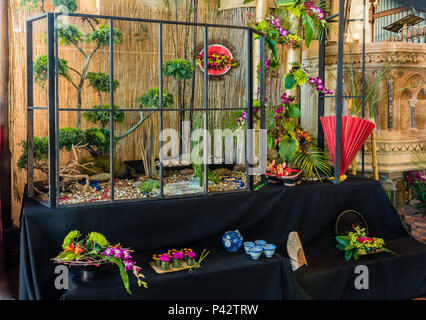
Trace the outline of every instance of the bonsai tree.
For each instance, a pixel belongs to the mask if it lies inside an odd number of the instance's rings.
[[[151,125],[149,134],[146,127],[143,128],[142,137],[142,156],[145,173],[146,176],[151,179],[157,179],[158,177],[156,170],[155,164],[154,141],[154,135],[153,128]],[[142,95],[136,99],[139,106],[151,109],[159,109],[159,88],[152,88]],[[163,90],[163,98],[162,103],[164,108],[170,107],[173,103],[173,95],[169,92],[167,90]],[[145,118],[141,110],[141,121],[144,121],[150,117],[156,111],[150,111]]]
[[[163,75],[174,78],[173,83],[173,87],[177,86],[177,103],[178,107],[182,109],[185,108],[185,102],[186,80],[192,79],[193,75],[194,68],[190,62],[184,59],[176,59],[167,61],[163,65]],[[181,111],[179,117],[180,128],[180,132],[182,132],[182,122],[184,119],[185,114],[184,111]]]

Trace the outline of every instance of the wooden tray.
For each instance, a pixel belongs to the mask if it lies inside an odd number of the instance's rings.
[[[172,268],[172,263],[170,263],[170,268],[167,270],[166,271],[162,270],[161,266],[158,266],[155,261],[151,261],[149,264],[156,272],[156,273],[160,274],[174,272],[185,270],[187,270],[191,268],[196,268],[196,263],[188,268],[187,263],[186,261],[182,261],[181,266],[180,268]]]

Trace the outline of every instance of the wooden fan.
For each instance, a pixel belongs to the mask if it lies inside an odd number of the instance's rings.
[[[308,266],[308,265],[300,238],[297,232],[294,231],[289,234],[287,244],[287,251],[290,258],[290,262],[292,267],[293,272],[299,268],[304,265]]]

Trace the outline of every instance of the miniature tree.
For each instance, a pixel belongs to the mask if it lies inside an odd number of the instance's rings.
[[[151,125],[149,135],[146,128],[143,128],[142,139],[142,156],[145,173],[146,176],[151,179],[156,179],[158,178],[155,166],[154,139],[154,135],[153,128]],[[155,109],[159,108],[159,88],[152,88],[142,95],[137,98],[137,103],[141,106],[146,108]],[[163,95],[162,104],[163,108],[169,108],[173,103],[173,95],[169,92],[167,90],[163,90]],[[150,111],[145,118],[141,110],[141,120],[145,120],[149,118],[156,111]]]

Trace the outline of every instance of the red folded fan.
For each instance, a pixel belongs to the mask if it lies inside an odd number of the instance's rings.
[[[346,171],[353,160],[375,127],[375,124],[369,121],[360,118],[347,116],[342,116],[341,145],[340,176],[342,176]],[[321,122],[333,163],[335,162],[335,140],[336,120],[336,116],[327,116],[321,118]]]

